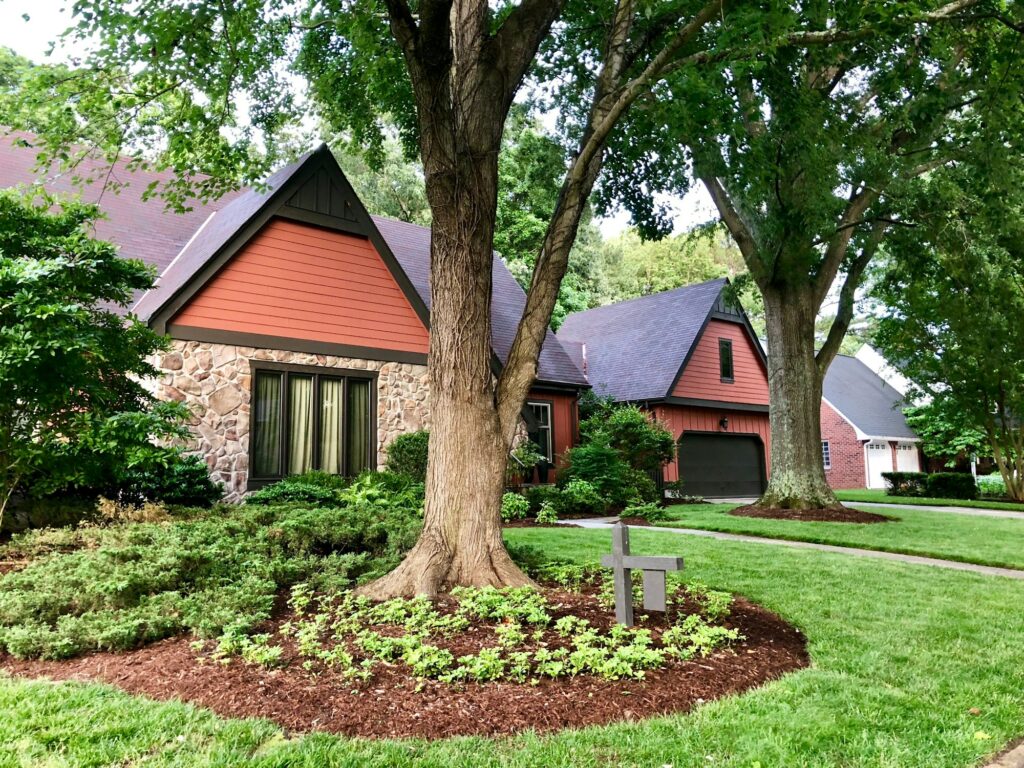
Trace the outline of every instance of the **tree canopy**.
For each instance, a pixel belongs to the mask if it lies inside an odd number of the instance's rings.
[[[122,317],[111,309],[128,305],[135,292],[152,286],[153,271],[141,262],[119,258],[113,245],[92,238],[89,231],[98,209],[70,201],[58,204],[48,197],[33,201],[16,191],[0,191],[0,518],[15,491],[28,485],[38,495],[72,484],[90,484],[113,466],[126,467],[159,459],[164,453],[151,440],[177,436],[184,412],[178,404],[156,402],[140,381],[157,373],[146,358],[162,348],[166,342],[140,322]]]

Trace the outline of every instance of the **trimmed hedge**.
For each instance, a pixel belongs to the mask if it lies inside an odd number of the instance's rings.
[[[884,472],[882,476],[886,484],[886,490],[889,495],[900,496],[925,496],[927,474],[922,472]]]
[[[927,475],[926,490],[928,496],[936,498],[965,499],[976,499],[978,495],[978,489],[974,477],[969,473],[938,473]]]

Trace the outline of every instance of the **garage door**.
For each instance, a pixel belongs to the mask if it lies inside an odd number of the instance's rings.
[[[712,497],[744,497],[761,495],[765,486],[765,466],[763,445],[757,437],[737,435],[684,433],[679,442],[679,464],[684,493]]]

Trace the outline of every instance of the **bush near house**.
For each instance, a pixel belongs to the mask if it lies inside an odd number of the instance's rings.
[[[290,503],[225,506],[189,519],[34,531],[16,537],[4,552],[6,559],[33,558],[25,568],[0,577],[0,648],[18,657],[64,658],[95,650],[123,650],[185,631],[212,638],[225,631],[246,633],[268,618],[279,590],[302,581],[321,589],[338,589],[379,576],[396,566],[415,541],[421,525],[422,486],[406,483],[406,493],[393,493],[394,476],[367,474],[343,489],[336,489],[332,506]]]
[[[999,499],[1003,499],[1007,498],[1006,483],[998,471],[987,476],[978,477],[977,482],[979,494],[982,498]]]
[[[386,469],[390,472],[407,476],[417,482],[425,483],[426,478],[428,455],[429,431],[424,430],[398,435],[386,448]]]
[[[885,482],[887,494],[895,496],[922,496],[926,495],[925,491],[927,474],[922,472],[883,472],[882,476]]]
[[[952,472],[927,474],[919,472],[889,472],[883,474],[886,484],[887,493],[894,496],[960,499],[976,499],[978,495],[978,487],[973,476],[969,474]]]

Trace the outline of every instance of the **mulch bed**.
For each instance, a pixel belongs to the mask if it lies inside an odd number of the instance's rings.
[[[502,524],[504,528],[570,528],[574,527],[579,528],[579,525],[572,523],[541,523],[532,518],[530,519],[523,519],[506,522]]]
[[[863,511],[846,507],[836,508],[823,508],[804,510],[793,510],[766,508],[753,505],[748,505],[731,510],[728,514],[743,517],[800,521],[848,523],[882,523],[892,521],[896,519],[888,516]]]
[[[619,516],[619,521],[625,525],[637,527],[635,526],[647,527],[655,524],[646,519],[641,517],[623,517]]]
[[[706,658],[671,662],[660,670],[649,671],[643,681],[608,681],[591,675],[557,680],[541,679],[537,685],[510,683],[467,683],[459,687],[411,678],[403,665],[379,664],[368,682],[351,682],[326,668],[314,674],[302,670],[295,648],[285,639],[285,660],[295,662],[281,669],[268,670],[235,658],[224,665],[193,649],[190,637],[171,638],[128,653],[98,653],[66,661],[18,661],[8,656],[0,657],[0,668],[18,676],[110,683],[132,693],[160,700],[184,700],[209,709],[224,717],[266,717],[292,732],[327,731],[354,737],[438,739],[463,735],[509,735],[532,729],[541,732],[638,719],[673,712],[684,712],[705,701],[747,690],[809,664],[803,635],[779,617],[739,597],[726,624],[739,629],[746,639]],[[591,595],[548,590],[553,618],[570,613],[589,619],[595,626],[609,627],[613,616]],[[442,644],[458,656],[495,644],[493,625],[473,626]],[[669,624],[664,614],[637,612],[638,624],[656,632]],[[263,629],[271,631],[288,617],[281,613]]]

